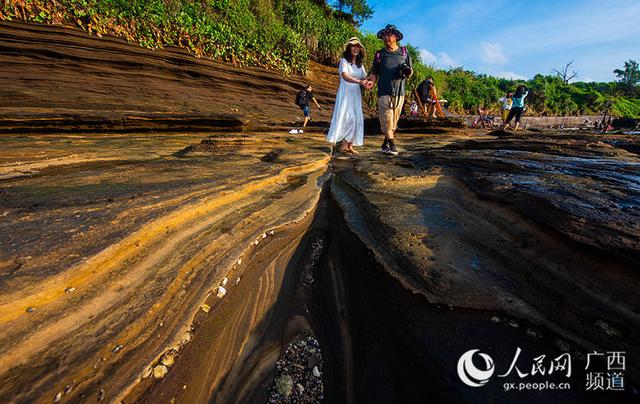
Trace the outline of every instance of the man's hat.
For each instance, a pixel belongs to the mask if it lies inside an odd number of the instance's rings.
[[[403,34],[399,31],[395,25],[389,24],[384,28],[377,33],[377,37],[382,40],[383,35],[388,34],[395,34],[397,38],[398,42],[399,41],[403,39]]]
[[[358,45],[363,49],[365,48],[357,37],[351,37],[344,45],[343,47],[345,51],[349,45]]]

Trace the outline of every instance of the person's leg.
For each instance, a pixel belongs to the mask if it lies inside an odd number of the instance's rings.
[[[503,126],[503,130],[506,130],[508,127],[511,120],[515,116],[516,108],[512,108],[509,112]]]
[[[402,97],[394,98],[395,108],[389,109],[392,121],[391,130],[388,130],[389,148],[389,153],[396,155],[398,154],[396,147],[394,138],[395,138],[394,134],[397,129],[397,126],[403,106],[404,102],[404,96],[400,96]]]
[[[517,131],[519,126],[523,109],[521,108],[517,108],[517,110],[515,113],[515,124],[514,131]]]
[[[389,139],[388,135],[392,126],[392,116],[390,106],[390,96],[381,96],[378,100],[378,114],[380,126],[381,130],[385,137],[381,148],[384,152],[388,149]],[[393,134],[391,130],[392,136]]]
[[[306,127],[307,124],[310,119],[310,117],[309,106],[303,106],[302,108],[304,115],[304,120],[303,127]]]

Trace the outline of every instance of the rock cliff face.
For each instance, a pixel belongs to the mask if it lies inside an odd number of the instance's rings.
[[[369,127],[359,156],[334,154],[320,131],[329,119],[337,82],[333,69],[314,65],[309,78],[287,78],[259,69],[242,69],[193,58],[177,50],[150,52],[110,38],[96,39],[68,29],[4,23],[0,25],[0,270],[0,396],[3,401],[30,402],[72,401],[285,402],[325,399],[329,402],[413,402],[430,400],[454,402],[520,401],[605,402],[637,399],[640,328],[640,164],[638,140],[630,135],[559,134],[550,132],[482,133],[460,129],[454,119],[437,126],[406,122],[398,136],[401,154],[395,158],[376,152],[381,136]],[[570,378],[549,375],[550,381],[571,381],[571,391],[504,392],[504,382],[540,382],[541,375],[501,379],[519,347],[522,351],[518,368],[529,373],[535,357],[571,355],[574,372]],[[625,391],[599,393],[586,390],[585,359],[592,352],[626,351]],[[474,348],[492,356],[497,374],[482,388],[468,388],[455,372],[459,357]],[[305,80],[313,84],[323,109],[316,112],[320,122],[299,134],[288,134],[296,117],[294,94]]]

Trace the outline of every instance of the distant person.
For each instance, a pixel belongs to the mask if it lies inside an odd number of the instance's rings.
[[[304,113],[304,120],[303,127],[306,127],[307,123],[311,120],[309,107],[310,101],[313,101],[318,108],[321,109],[318,103],[313,94],[313,88],[309,83],[305,88],[299,91],[296,97],[296,103]]]
[[[424,114],[428,117],[436,118],[438,114],[444,116],[440,103],[447,101],[439,100],[433,77],[429,76],[419,84],[416,90],[417,93],[423,108]]]
[[[380,149],[385,153],[393,155],[398,154],[394,139],[394,135],[404,102],[406,79],[410,77],[413,73],[411,58],[405,46],[399,46],[398,42],[403,39],[403,35],[395,25],[390,24],[376,34],[384,43],[385,47],[375,53],[370,78],[365,84],[365,88],[370,89],[378,82],[378,112],[381,129],[385,137]]]
[[[528,94],[528,88],[524,85],[519,85],[514,93],[512,97],[512,106],[508,114],[503,126],[503,130],[506,130],[509,126],[510,121],[515,117],[515,122],[514,131],[518,130],[519,125],[524,108],[525,104],[525,99]]]
[[[488,116],[488,111],[484,107],[480,106],[478,109],[478,115],[472,124],[472,128],[477,128],[481,127],[484,129],[491,129],[493,123],[493,119]]]
[[[419,108],[417,102],[414,100],[413,100],[410,106],[410,113],[411,117],[415,117],[414,118],[418,116],[418,112]]]
[[[511,110],[513,102],[512,98],[513,94],[514,93],[508,92],[505,96],[502,101],[501,114],[501,118],[503,122],[506,122],[510,109]]]
[[[327,141],[335,144],[342,141],[341,151],[355,154],[359,154],[352,146],[363,146],[364,134],[364,123],[362,107],[362,93],[360,87],[366,83],[366,72],[363,65],[364,56],[364,48],[357,37],[352,37],[345,43],[342,57],[340,61],[338,70],[340,81],[335,103],[331,124],[327,136]]]

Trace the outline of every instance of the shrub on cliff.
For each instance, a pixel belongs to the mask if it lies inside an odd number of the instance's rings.
[[[114,35],[147,48],[161,48],[165,46],[179,46],[187,49],[199,57],[207,56],[223,61],[280,69],[285,74],[306,71],[309,59],[313,57],[320,61],[333,63],[337,61],[345,39],[356,34],[356,28],[346,20],[335,16],[333,10],[321,1],[305,0],[132,0],[13,0],[2,5],[0,9],[0,19],[54,24],[75,25],[95,35]]]

